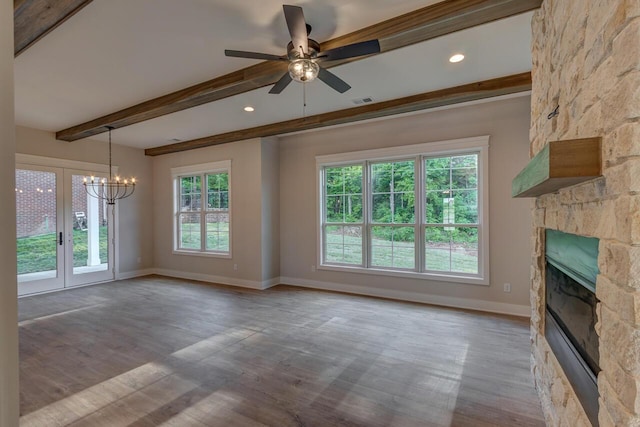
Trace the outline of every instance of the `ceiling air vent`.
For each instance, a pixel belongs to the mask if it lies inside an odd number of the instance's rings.
[[[373,98],[369,96],[370,97],[366,97],[357,99],[352,99],[352,102],[357,105],[359,105],[373,102]]]

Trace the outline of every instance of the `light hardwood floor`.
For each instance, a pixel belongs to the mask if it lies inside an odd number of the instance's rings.
[[[544,426],[544,422],[530,373],[529,330],[525,319],[281,286],[262,292],[153,276],[26,298],[19,300],[20,334],[21,426],[315,426]]]

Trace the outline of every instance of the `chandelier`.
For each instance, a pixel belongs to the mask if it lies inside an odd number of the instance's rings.
[[[117,200],[126,198],[133,194],[135,190],[135,178],[121,180],[119,176],[113,176],[112,171],[112,143],[111,136],[112,126],[107,126],[109,134],[109,178],[96,178],[92,175],[89,180],[85,177],[83,180],[83,184],[88,195],[105,201],[110,205],[114,205]]]

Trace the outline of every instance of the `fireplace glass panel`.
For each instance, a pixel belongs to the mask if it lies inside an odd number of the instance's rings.
[[[600,369],[598,365],[599,355],[598,345],[599,339],[595,331],[597,300],[594,293],[563,273],[551,264],[547,263],[546,272],[547,307],[553,316],[594,374],[596,376]]]

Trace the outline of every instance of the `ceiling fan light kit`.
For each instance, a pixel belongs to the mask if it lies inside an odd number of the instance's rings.
[[[291,38],[287,46],[287,56],[281,56],[263,53],[229,50],[225,50],[225,56],[273,61],[289,61],[288,72],[270,89],[269,94],[280,94],[292,80],[303,83],[311,82],[317,78],[341,94],[345,92],[352,87],[334,74],[319,65],[319,62],[342,60],[381,52],[378,39],[343,46],[321,52],[320,45],[317,41],[308,38],[312,27],[306,23],[302,8],[298,6],[283,5],[284,15]]]
[[[295,81],[305,83],[313,81],[318,76],[319,70],[319,65],[310,59],[297,59],[292,61],[291,61],[288,67],[290,77]]]

